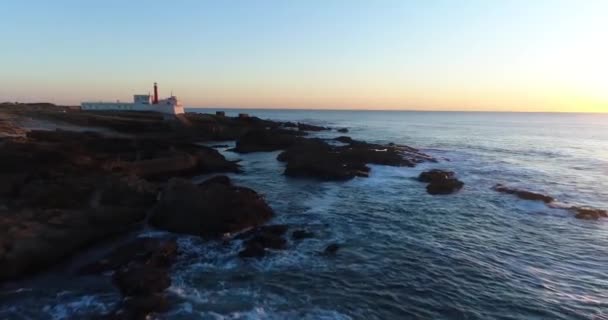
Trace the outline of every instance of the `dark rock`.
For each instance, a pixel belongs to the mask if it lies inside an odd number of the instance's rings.
[[[550,203],[556,200],[552,197],[538,193],[528,191],[519,189],[511,188],[505,186],[500,184],[495,185],[493,188],[494,190],[501,193],[511,194],[525,200],[531,200],[542,201],[546,203]]]
[[[435,181],[430,183],[427,187],[427,192],[432,195],[446,195],[454,193],[460,190],[464,185],[464,183],[454,178],[447,179],[440,181]]]
[[[247,247],[254,245],[256,246],[260,245],[264,248],[277,249],[285,249],[287,243],[285,239],[280,236],[272,234],[259,234],[244,242]]]
[[[119,269],[126,266],[130,263],[137,262],[135,263],[150,265],[160,268],[168,268],[176,259],[178,251],[177,244],[174,239],[144,238],[137,238],[137,239],[119,247],[114,249],[107,255],[97,261],[79,268],[78,274],[96,274]]]
[[[170,286],[171,282],[166,269],[147,266],[145,264],[118,270],[113,277],[114,282],[124,296],[145,296],[155,294],[161,292]]]
[[[199,187],[186,180],[174,178],[169,181],[157,205],[152,211],[149,222],[152,226],[172,232],[191,234],[206,237],[218,237],[226,233],[231,233],[262,224],[273,216],[273,212],[261,196],[251,189],[218,183],[203,184]]]
[[[344,133],[346,133],[350,131],[346,128],[341,128],[337,130],[337,132]]]
[[[345,136],[341,136],[334,139],[334,140],[345,143],[349,144],[353,142],[354,141],[351,137]]]
[[[227,186],[229,186],[232,184],[230,178],[226,176],[222,175],[218,176],[215,176],[204,181],[199,184],[199,187],[204,187],[208,186],[212,184],[219,184]]]
[[[335,255],[340,248],[340,245],[335,243],[329,245],[324,249],[323,254],[328,255]]]
[[[571,207],[570,210],[576,213],[575,217],[579,219],[592,220],[597,220],[601,218],[608,218],[608,211],[605,210],[586,207]]]
[[[236,146],[233,150],[240,153],[245,153],[265,151],[273,151],[287,148],[293,144],[297,140],[298,136],[296,131],[284,129],[285,130],[274,129],[276,130],[256,130],[248,132],[236,141]]]
[[[278,236],[283,236],[287,231],[289,227],[284,224],[277,224],[273,225],[267,225],[261,226],[254,228],[242,233],[237,236],[238,239],[246,239],[256,235],[262,234],[266,234]]]
[[[151,313],[164,313],[168,311],[170,306],[168,301],[166,295],[162,294],[152,294],[148,295],[131,296],[127,297],[123,300],[123,304],[122,311],[128,314],[130,319],[146,319],[147,315]]]
[[[283,237],[288,229],[288,225],[270,225],[266,226],[261,226],[238,235],[237,238],[242,239],[246,239],[244,242],[244,249],[239,254],[239,256],[244,258],[253,257],[260,257],[266,254],[266,249],[270,249],[281,250],[286,248],[287,242]]]
[[[252,244],[247,246],[242,250],[238,253],[239,257],[242,258],[259,258],[265,256],[266,252],[265,248],[261,245],[256,243],[252,243]]]
[[[434,169],[421,173],[418,178],[419,181],[429,183],[426,188],[428,193],[432,195],[446,195],[454,193],[460,190],[465,184],[456,178],[454,172],[436,169]]]
[[[115,310],[99,318],[104,319],[147,319],[149,314],[166,312],[169,308],[169,302],[164,292],[170,285],[169,268],[173,263],[177,254],[177,245],[174,239],[140,238],[117,248],[99,262],[91,265],[96,271],[115,270],[112,279],[124,297]]]
[[[417,162],[428,161],[429,157],[412,148],[404,146],[371,144],[360,141],[356,141],[346,137],[341,140],[350,142],[349,146],[333,146],[320,139],[300,139],[278,156],[277,160],[286,162],[285,175],[296,177],[312,177],[324,180],[348,180],[357,176],[364,177],[368,176],[370,169],[366,164],[375,164],[395,166],[414,166]]]
[[[443,181],[454,178],[455,177],[455,173],[451,171],[447,171],[438,169],[434,169],[424,172],[423,172],[419,175],[418,180],[422,182],[431,183],[437,181]]]
[[[292,233],[292,239],[296,240],[300,240],[309,238],[313,238],[315,235],[314,233],[306,230],[294,230]]]
[[[230,146],[228,145],[213,145],[210,147],[215,148],[227,148]]]
[[[308,124],[302,123],[298,123],[298,129],[304,131],[318,131],[329,130],[330,128],[319,126]]]
[[[133,226],[145,218],[145,210],[140,209],[115,207],[109,208],[69,210],[49,209],[23,209],[19,211],[8,213],[0,212],[0,242],[4,248],[0,252],[0,281],[21,277],[42,270],[91,245],[106,238],[131,230]]]

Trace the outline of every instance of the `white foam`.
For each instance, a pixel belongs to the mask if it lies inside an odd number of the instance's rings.
[[[211,311],[199,312],[195,312],[186,307],[169,314],[169,317],[179,315],[189,315],[196,314],[202,319],[225,320],[256,320],[260,319],[271,320],[288,320],[292,319],[317,320],[348,320],[353,319],[349,316],[341,313],[337,311],[314,308],[307,310],[301,310],[281,311],[263,307],[255,307],[249,310],[243,311],[237,311],[225,313],[220,313]]]
[[[51,319],[62,319],[75,318],[75,316],[83,314],[103,314],[109,312],[111,306],[101,300],[99,296],[90,295],[79,296],[76,300],[61,303],[54,305],[45,305],[42,309],[43,312],[49,315]]]

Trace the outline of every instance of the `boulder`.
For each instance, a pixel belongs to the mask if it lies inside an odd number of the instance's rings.
[[[295,240],[301,240],[309,238],[312,238],[316,235],[312,232],[307,230],[300,229],[298,230],[294,230],[291,235],[292,239]]]
[[[421,173],[418,178],[419,181],[429,183],[426,189],[428,194],[435,195],[446,195],[454,193],[460,190],[465,184],[456,178],[454,172],[436,169],[432,170],[426,171]]]
[[[148,319],[150,314],[166,312],[169,308],[169,302],[164,291],[172,284],[169,275],[169,269],[173,263],[177,254],[177,245],[174,239],[140,238],[117,248],[101,261],[107,261],[106,265],[101,265],[102,269],[109,268],[115,271],[112,278],[114,282],[124,297],[115,310],[101,317],[103,319]]]
[[[152,211],[149,221],[150,224],[158,228],[172,232],[190,234],[206,237],[219,237],[227,233],[232,233],[260,225],[268,220],[274,215],[272,210],[260,195],[251,189],[222,183],[202,183],[199,187],[187,180],[176,178],[172,178],[168,183],[161,195],[159,202]]]
[[[343,133],[347,133],[350,131],[346,128],[341,128],[336,130],[338,131],[337,132]]]
[[[241,258],[260,258],[265,256],[266,255],[266,251],[265,249],[262,245],[258,244],[252,244],[247,246],[237,254]]]
[[[354,140],[350,137],[346,136],[341,136],[333,139],[335,140],[344,143],[351,144],[349,143],[353,143]]]
[[[530,200],[541,201],[545,203],[550,203],[555,200],[553,197],[537,193],[519,189],[513,188],[508,187],[501,184],[498,184],[492,188],[494,190],[501,193],[511,194],[525,200]]]
[[[242,238],[246,239],[243,244],[245,248],[239,252],[239,257],[244,258],[261,257],[266,254],[266,249],[282,250],[286,248],[287,242],[283,236],[287,232],[288,228],[286,225],[270,225],[266,226],[262,226],[255,228],[237,236],[237,238]]]
[[[423,172],[419,175],[418,179],[420,182],[431,183],[435,181],[443,181],[449,179],[451,179],[455,177],[455,173],[451,171],[447,171],[438,169],[434,169],[427,171]]]
[[[327,246],[326,247],[323,252],[324,255],[335,255],[340,248],[340,245],[336,243],[332,243]]]
[[[597,220],[601,218],[608,218],[608,211],[600,209],[585,207],[571,207],[570,210],[574,212],[575,212],[575,217],[579,219],[592,220]]]
[[[426,188],[428,193],[432,195],[446,195],[454,193],[460,190],[465,184],[457,179],[453,178],[452,179],[448,179],[440,181],[435,181],[430,183]]]

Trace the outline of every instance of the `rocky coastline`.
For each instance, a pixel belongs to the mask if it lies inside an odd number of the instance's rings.
[[[310,179],[322,181],[344,181],[372,174],[371,165],[414,167],[423,162],[438,163],[434,157],[406,145],[369,143],[344,136],[348,129],[323,127],[310,124],[264,120],[256,117],[229,117],[222,114],[188,113],[172,118],[153,113],[131,112],[83,112],[73,108],[43,104],[20,105],[4,104],[0,108],[0,283],[24,278],[43,271],[107,239],[146,227],[178,234],[194,235],[205,239],[240,240],[243,244],[238,256],[243,259],[260,259],[275,250],[284,250],[288,245],[287,237],[298,242],[315,237],[315,232],[297,227],[271,223],[276,214],[261,194],[249,188],[237,185],[225,173],[244,173],[249,169],[227,159],[216,149],[228,147],[217,143],[234,140],[236,147],[228,150],[237,154],[278,151],[277,160],[285,165],[283,175],[296,179]],[[145,319],[150,313],[162,313],[171,306],[163,291],[171,285],[170,269],[180,250],[174,238],[140,238],[118,245],[102,259],[79,267],[77,275],[106,275],[124,297],[110,313],[99,315],[99,319]],[[454,194],[462,190],[465,184],[451,171],[434,169],[421,173],[417,180],[427,183],[426,192],[433,196]],[[526,200],[539,200],[551,206],[555,199],[536,193],[497,185],[494,190]],[[600,219],[608,216],[605,210],[573,206],[569,208],[580,219]],[[320,255],[326,257],[339,254],[340,243],[328,243]],[[336,132],[333,138],[310,137],[313,132]],[[197,184],[190,177],[212,173],[211,178]]]
[[[43,104],[18,105],[4,104],[0,110],[0,202],[0,282],[14,281],[41,272],[96,244],[120,234],[147,227],[179,234],[195,235],[205,239],[243,240],[243,248],[239,254],[242,259],[261,258],[271,250],[286,249],[289,225],[266,225],[275,214],[270,203],[254,190],[234,184],[224,173],[238,173],[247,170],[205,143],[233,140],[237,146],[232,151],[238,153],[281,151],[277,161],[285,162],[285,176],[325,180],[346,180],[370,175],[369,164],[411,167],[425,161],[435,161],[432,157],[408,146],[372,144],[343,137],[335,139],[308,138],[309,132],[330,131],[335,129],[308,124],[272,121],[251,117],[228,117],[222,114],[187,114],[168,119],[160,114],[125,112],[83,112],[73,108]],[[105,319],[144,319],[148,314],[166,311],[168,302],[162,292],[170,285],[169,268],[180,250],[172,239],[141,238],[121,244],[99,261],[80,267],[78,274],[111,274],[111,280],[123,295],[116,310],[99,317]],[[313,232],[297,228],[291,231],[291,238],[299,242],[315,236]],[[220,174],[199,184],[188,179],[203,174]],[[329,242],[323,255],[335,255],[340,245]],[[348,129],[339,127],[335,132],[343,134]]]

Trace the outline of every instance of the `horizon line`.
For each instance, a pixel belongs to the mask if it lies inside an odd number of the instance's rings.
[[[381,112],[446,112],[461,113],[465,112],[476,113],[526,113],[531,114],[535,113],[540,114],[546,114],[550,113],[561,114],[608,114],[608,111],[603,112],[599,111],[528,111],[506,110],[452,110],[430,109],[426,110],[418,109],[364,109],[360,108],[358,109],[336,108],[303,108],[299,107],[295,108],[255,107],[202,107],[184,106],[185,109],[206,109],[210,110],[215,109],[238,110],[276,110],[287,111],[291,110],[298,111],[351,111],[374,112],[378,111]]]

